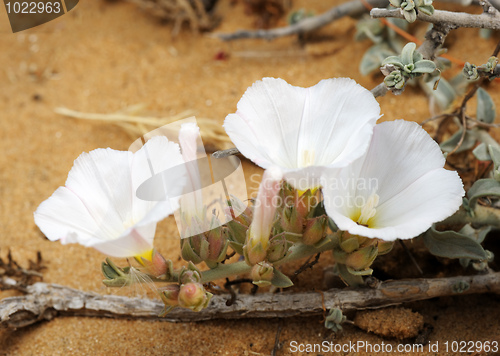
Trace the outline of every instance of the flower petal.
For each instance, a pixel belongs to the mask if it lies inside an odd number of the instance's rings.
[[[257,81],[249,87],[237,105],[237,112],[227,116],[224,125],[227,133],[243,155],[250,159],[263,168],[267,169],[274,164],[286,168],[294,168],[297,156],[297,150],[296,145],[305,98],[303,88],[295,87],[281,79],[265,78],[261,81]]]
[[[139,228],[135,227],[127,230],[123,235],[116,239],[111,241],[101,241],[91,246],[99,251],[107,255],[114,257],[124,257],[137,256],[150,250],[153,248],[152,242],[155,232],[156,226],[156,222]]]
[[[377,214],[374,220],[374,225],[382,230],[384,226],[391,226],[395,229],[388,234],[380,235],[384,231],[380,231],[379,237],[385,240],[393,240],[397,238],[404,239],[412,238],[424,232],[434,223],[441,221],[454,213],[460,207],[464,193],[463,186],[460,178],[456,172],[443,169],[436,169],[424,175],[397,195],[377,207]]]
[[[331,217],[340,229],[355,234],[372,238],[376,237],[386,240],[394,240],[398,238],[413,238],[426,230],[434,223],[440,221],[454,213],[460,206],[464,193],[461,180],[456,172],[444,170],[444,158],[436,142],[416,123],[399,120],[392,122],[385,122],[376,126],[370,147],[365,156],[343,170],[330,170],[322,176],[323,192],[327,214]],[[376,212],[368,227],[356,223],[360,208],[369,201],[373,194],[377,195],[378,204],[374,207]]]
[[[265,78],[248,89],[238,104],[238,111],[226,118],[224,126],[231,139],[243,154],[257,164],[266,169],[272,166],[278,166],[285,172],[296,172],[307,167],[319,166],[344,167],[362,155],[368,146],[374,125],[380,114],[379,105],[370,92],[348,78],[327,79],[310,88],[302,88],[291,86],[281,79]],[[304,172],[289,175],[303,178]]]
[[[130,222],[132,226],[132,184],[130,174],[130,162],[132,158],[131,152],[113,150],[109,149],[97,149],[87,153],[82,153],[76,160],[68,175],[66,187],[74,193],[82,202],[96,223],[103,232],[104,236],[119,236],[124,230],[124,223]]]
[[[182,193],[187,178],[183,159],[179,147],[176,143],[168,141],[167,137],[161,136],[155,136],[146,142],[144,146],[134,154],[131,165],[133,200],[132,214],[134,223],[141,225],[159,221],[171,214],[178,208],[179,197]],[[161,179],[154,179],[148,188],[150,194],[143,193],[140,197],[149,196],[163,196],[166,200],[156,201],[151,201],[138,198],[136,193],[138,188],[145,182],[154,176]]]
[[[357,161],[355,170],[359,172],[359,177],[366,180],[377,179],[377,193],[380,198],[380,205],[400,192],[426,173],[444,166],[445,160],[438,144],[417,123],[400,120],[386,122],[376,125],[370,146],[363,160]],[[367,191],[368,196],[373,192]]]
[[[86,241],[90,244],[94,241],[99,241],[99,236],[103,237],[100,227],[90,214],[88,210],[79,198],[72,191],[65,187],[59,187],[48,199],[41,203],[34,214],[34,219],[36,224],[48,239],[52,241],[61,240],[62,244]]]

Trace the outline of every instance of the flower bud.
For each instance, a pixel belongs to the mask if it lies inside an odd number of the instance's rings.
[[[250,241],[245,245],[243,247],[243,252],[246,262],[251,266],[255,265],[256,264],[265,260],[267,255],[267,250],[260,241],[256,244],[251,243],[254,241]]]
[[[358,238],[355,236],[347,239],[340,243],[340,246],[342,250],[348,253],[351,253],[356,250],[360,247],[360,244]]]
[[[347,256],[345,264],[349,267],[356,271],[360,271],[366,269],[371,266],[371,265],[378,254],[377,246],[367,246],[362,248],[355,251]]]
[[[219,226],[211,230],[187,238],[181,239],[181,254],[184,260],[193,262],[195,265],[203,261],[211,268],[216,267],[218,262],[221,262],[225,257],[228,244],[227,238],[222,227]]]
[[[199,311],[207,306],[213,294],[206,292],[202,284],[198,283],[188,283],[181,285],[178,297],[179,306],[190,309],[194,311]]]
[[[168,279],[170,278],[172,269],[173,269],[172,263],[169,259],[168,261],[155,249],[153,249],[151,260],[148,260],[143,257],[141,259],[141,263],[145,268],[147,273],[155,277],[164,277]]]
[[[302,193],[296,189],[294,206],[297,211],[298,215],[304,219],[305,219],[311,216],[314,209],[319,203],[319,199],[317,195],[317,189],[313,192],[309,189]]]
[[[292,244],[285,238],[285,233],[274,236],[270,241],[270,245],[267,251],[267,260],[272,263],[277,262],[283,259],[287,255],[289,248]]]
[[[266,262],[260,262],[252,267],[251,274],[252,279],[254,284],[261,286],[265,286],[270,285],[272,280],[274,276],[274,269],[272,265]]]
[[[298,213],[295,207],[284,207],[280,213],[280,224],[283,230],[284,231],[299,234],[301,234],[303,229],[303,219]]]
[[[188,268],[186,270],[185,268],[180,272],[179,276],[179,280],[181,284],[192,283],[197,283],[201,281],[201,276],[200,272],[192,262],[189,262]]]
[[[228,206],[225,210],[226,220],[228,221],[226,225],[227,227],[227,235],[230,245],[238,254],[243,255],[243,246],[245,243],[248,229],[252,221],[252,210],[236,197],[232,197],[228,202]]]
[[[305,228],[303,234],[302,238],[302,242],[307,245],[313,245],[317,243],[324,238],[327,224],[327,219],[325,215],[312,218],[307,220]]]
[[[176,306],[180,303],[178,303],[178,298],[180,290],[180,286],[177,284],[170,284],[160,290],[160,296],[162,300],[166,307],[171,307]]]
[[[207,256],[202,256],[203,259],[207,264],[210,268],[214,268],[218,262],[221,262],[225,258],[228,245],[227,235],[222,227],[219,226],[205,233],[205,236],[208,243],[208,247]]]
[[[463,74],[467,80],[476,80],[479,78],[479,74],[476,65],[466,62],[463,69]]]

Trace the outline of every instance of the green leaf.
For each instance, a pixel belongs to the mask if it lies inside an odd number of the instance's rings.
[[[397,56],[389,56],[389,57],[382,61],[382,65],[385,65],[390,64],[403,69],[404,65],[401,59]]]
[[[410,23],[412,23],[416,21],[417,17],[415,9],[411,9],[410,11],[403,11],[403,15],[406,20]]]
[[[279,288],[285,288],[293,286],[293,282],[290,279],[290,278],[285,275],[280,271],[278,269],[274,268],[274,275],[271,281],[272,285],[273,285]]]
[[[436,256],[451,258],[468,258],[476,260],[482,260],[486,258],[486,253],[480,244],[466,235],[452,231],[447,231],[441,232],[436,230],[433,225],[423,236],[424,243],[431,253]]]
[[[488,150],[496,169],[500,164],[500,149],[497,147],[492,145],[488,145]]]
[[[477,120],[490,124],[494,122],[496,114],[496,110],[495,105],[490,95],[483,89],[479,88],[477,91],[477,107],[476,116]]]
[[[462,130],[459,130],[448,139],[440,144],[440,148],[445,152],[451,152],[456,146],[460,140],[462,134]],[[461,146],[457,149],[457,153],[471,149],[475,145],[476,141],[476,137],[468,130],[467,131],[464,140]]]
[[[389,56],[393,55],[394,53],[385,42],[381,44],[378,44],[371,47],[364,54],[359,66],[359,70],[361,74],[366,75],[370,74],[373,71],[378,69],[382,65],[382,61]]]
[[[431,73],[435,71],[436,69],[436,64],[433,62],[429,60],[421,60],[415,63],[415,67],[412,71],[412,73]]]
[[[477,159],[481,161],[490,161],[491,159],[491,157],[488,151],[485,143],[482,143],[476,147],[472,152]]]
[[[434,7],[432,5],[428,6],[424,6],[426,5],[422,6],[419,6],[418,9],[421,12],[429,16],[433,15],[434,11]]]
[[[398,8],[401,6],[402,0],[389,0],[390,4],[395,7]]]
[[[410,42],[406,44],[401,53],[401,60],[404,65],[412,64],[413,62],[413,55],[416,48],[416,44],[412,42]]]
[[[488,145],[488,151],[492,160],[494,164],[494,168],[493,173],[494,179],[498,181],[500,180],[500,169],[499,171],[500,163],[500,149],[496,146],[492,145]]]
[[[500,197],[500,182],[493,179],[480,179],[475,182],[472,186],[467,193],[467,196],[469,200],[469,205],[471,210],[473,210],[478,199],[482,197],[491,196],[495,196]]]
[[[491,29],[487,29],[481,28],[479,32],[481,38],[486,39],[486,40],[490,38],[493,32],[493,30]]]

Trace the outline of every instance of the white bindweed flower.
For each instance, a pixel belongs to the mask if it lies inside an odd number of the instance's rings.
[[[331,170],[322,176],[322,188],[326,212],[333,220],[340,230],[347,231],[351,234],[372,238],[378,238],[388,241],[413,238],[425,231],[434,223],[442,220],[454,213],[461,205],[464,192],[462,182],[456,171],[449,171],[443,168],[445,160],[439,146],[417,123],[400,120],[392,122],[386,122],[376,125],[370,147],[365,155],[351,165],[341,170]]]
[[[135,153],[110,149],[97,149],[79,156],[75,161],[64,187],[59,187],[50,198],[42,202],[34,214],[35,223],[50,241],[60,240],[64,244],[75,243],[94,248],[105,254],[116,257],[142,256],[150,258],[157,223],[178,208],[177,199],[168,199],[160,201],[148,201],[139,199],[136,195],[137,188],[154,174],[175,166],[182,165],[183,161],[178,145],[169,141],[164,137],[154,137]],[[168,196],[175,197],[181,195],[186,178],[183,169],[171,169],[172,173],[163,183],[168,190]]]
[[[227,116],[224,125],[226,131],[233,142],[242,154],[264,169],[277,165],[283,170],[285,179],[296,188],[302,190],[318,187],[319,179],[324,167],[345,167],[363,154],[368,147],[375,123],[380,116],[380,107],[371,92],[357,84],[354,80],[347,78],[326,79],[309,88],[294,87],[281,79],[265,78],[249,87],[238,103],[236,113]]]

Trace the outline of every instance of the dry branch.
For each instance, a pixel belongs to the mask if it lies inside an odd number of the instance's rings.
[[[38,283],[28,287],[29,294],[25,296],[6,298],[0,302],[0,325],[15,328],[27,326],[42,320],[49,320],[58,315],[77,316],[121,317],[137,319],[154,319],[175,322],[187,322],[217,319],[227,319],[311,316],[323,313],[322,302],[322,294],[326,309],[339,308],[345,311],[372,308],[379,308],[414,301],[446,296],[455,295],[462,289],[462,294],[486,293],[488,292],[500,294],[500,272],[481,275],[444,278],[389,281],[381,282],[374,288],[344,289],[334,289],[324,292],[285,293],[275,294],[240,295],[232,306],[226,306],[227,296],[214,296],[208,308],[196,313],[186,309],[176,309],[169,313],[166,318],[158,319],[157,315],[163,310],[163,304],[158,300],[142,299],[85,292],[54,284]]]
[[[296,24],[290,26],[266,30],[258,30],[252,31],[246,30],[242,30],[227,34],[215,34],[215,36],[225,41],[240,39],[260,38],[261,39],[272,40],[279,37],[302,34],[316,30],[332,22],[345,16],[356,16],[368,11],[363,3],[359,0],[353,0],[332,8],[324,13],[320,15],[304,19]],[[367,3],[374,7],[384,7],[388,5],[388,0],[366,0]]]
[[[109,114],[91,113],[86,113],[68,109],[63,107],[56,108],[54,111],[59,114],[72,118],[106,122],[120,126],[127,132],[132,139],[135,139],[165,125],[194,116],[194,111],[187,110],[176,115],[165,117],[139,116],[137,112],[143,109],[141,105],[138,105],[128,108],[123,112]],[[209,148],[225,148],[232,145],[231,141],[220,124],[216,120],[198,117],[196,120],[200,127],[201,134]]]
[[[435,24],[439,24],[442,26],[446,25],[452,28],[464,27],[467,28],[484,28],[497,30],[500,29],[500,15],[497,10],[492,11],[492,13],[484,13],[479,15],[475,15],[461,12],[454,12],[435,10],[433,15],[429,16],[419,12],[417,16],[419,20]],[[384,18],[389,17],[400,18],[404,18],[400,9],[389,10],[378,8],[371,9],[370,15],[374,18]],[[491,9],[495,9],[492,6]]]

